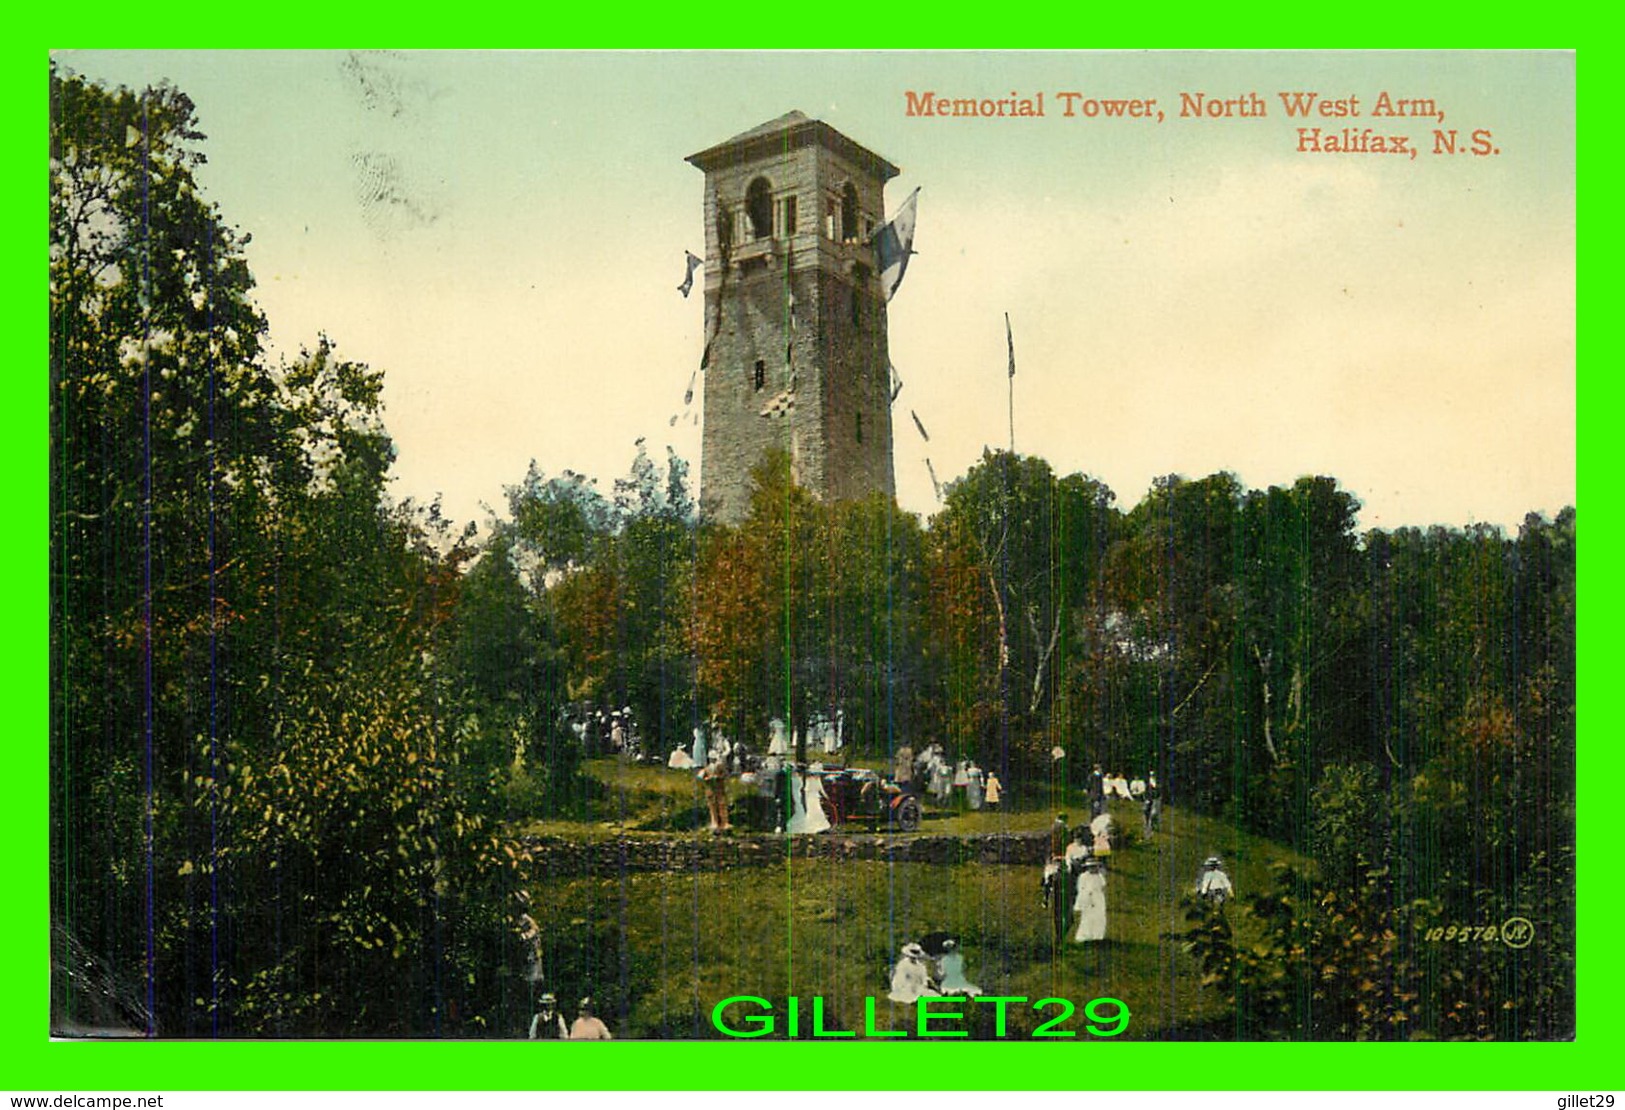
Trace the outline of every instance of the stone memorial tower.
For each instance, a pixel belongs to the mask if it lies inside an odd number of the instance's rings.
[[[877,492],[894,495],[886,307],[872,238],[884,218],[883,184],[899,173],[898,168],[824,123],[795,110],[687,158],[705,174],[705,355],[700,507],[707,519],[736,523],[748,513],[752,469],[771,448],[787,452],[796,481],[824,500],[856,499]]]

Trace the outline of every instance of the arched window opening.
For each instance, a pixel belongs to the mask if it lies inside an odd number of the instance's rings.
[[[732,215],[726,206],[719,205],[717,210],[716,231],[719,253],[721,257],[725,258],[731,253],[733,236]]]
[[[857,190],[851,182],[847,182],[843,187],[841,201],[841,237],[844,242],[852,242],[857,240],[859,223],[859,208]]]
[[[759,391],[764,389],[766,382],[765,360],[755,360],[753,375],[754,390]]]
[[[856,442],[860,444],[863,442],[863,429],[862,412],[856,414],[855,428]]]
[[[771,237],[773,220],[771,188],[766,178],[758,177],[751,182],[746,191],[746,210],[753,238],[760,239]]]

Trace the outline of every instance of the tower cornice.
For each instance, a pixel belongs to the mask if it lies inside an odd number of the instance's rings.
[[[753,161],[806,146],[819,145],[859,166],[883,182],[897,176],[902,171],[889,161],[846,136],[823,121],[810,118],[800,111],[792,111],[688,157],[684,160],[707,173],[744,162]]]

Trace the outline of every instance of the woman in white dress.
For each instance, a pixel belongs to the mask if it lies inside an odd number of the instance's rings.
[[[1105,871],[1098,859],[1091,858],[1085,861],[1083,869],[1077,880],[1077,892],[1074,907],[1079,919],[1074,941],[1081,942],[1104,940],[1106,931],[1107,913]]]
[[[938,995],[930,980],[926,952],[917,942],[903,945],[899,959],[893,971],[888,998],[895,1002],[911,1004],[921,997],[934,997]]]
[[[824,793],[821,774],[810,771],[805,772],[797,771],[792,778],[793,812],[787,827],[787,833],[795,835],[819,833],[831,827],[823,806]]]
[[[1109,813],[1102,813],[1094,818],[1089,827],[1093,838],[1092,853],[1094,857],[1103,858],[1110,855],[1112,851],[1112,837],[1114,829],[1114,823]]]
[[[1078,874],[1092,854],[1088,831],[1080,827],[1072,833],[1072,840],[1065,846],[1063,858],[1064,865],[1069,875]]]

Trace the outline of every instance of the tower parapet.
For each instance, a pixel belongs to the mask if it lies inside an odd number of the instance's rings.
[[[701,468],[701,512],[709,519],[735,523],[748,513],[752,467],[773,447],[788,453],[795,480],[824,500],[856,499],[877,492],[894,495],[886,307],[872,237],[884,218],[884,184],[899,169],[829,126],[795,110],[687,158],[704,173],[706,358]]]

